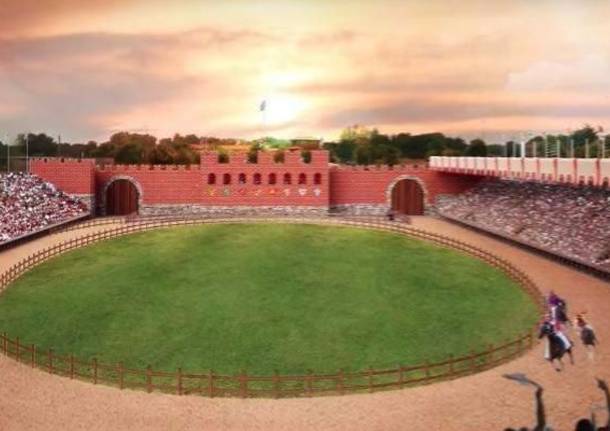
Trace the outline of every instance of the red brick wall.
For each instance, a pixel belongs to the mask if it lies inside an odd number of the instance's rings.
[[[111,165],[96,169],[93,159],[74,160],[70,159],[34,159],[31,163],[31,171],[70,194],[97,194],[97,202],[103,202],[102,196],[105,186],[114,178],[132,178],[143,191],[141,199],[143,205],[176,204],[195,204],[213,206],[314,206],[323,207],[348,204],[386,204],[388,186],[400,176],[411,176],[420,179],[425,185],[428,203],[432,204],[438,194],[450,194],[461,193],[480,181],[482,177],[447,173],[429,170],[425,167],[408,166],[391,168],[385,167],[329,167],[327,151],[312,151],[312,163],[303,163],[299,153],[286,153],[284,163],[273,163],[272,153],[259,153],[258,164],[247,164],[245,152],[233,155],[228,163],[218,163],[217,153],[202,154],[200,166],[133,166]],[[231,184],[222,184],[225,173],[231,175]],[[291,176],[291,184],[284,184],[284,176],[288,172]],[[216,184],[208,184],[209,173],[215,175]],[[261,174],[261,184],[254,184],[254,174]],[[276,174],[276,184],[269,184],[269,174]],[[306,184],[298,184],[300,174],[306,175]],[[239,174],[244,174],[246,179],[244,184],[239,183]],[[314,184],[314,177],[318,173],[321,184]]]
[[[274,163],[271,153],[262,152],[258,154],[258,163],[248,165],[245,153],[237,154],[233,156],[228,164],[217,163],[217,153],[210,153],[202,155],[201,162],[203,177],[203,204],[212,205],[283,206],[328,206],[329,198],[329,176],[328,153],[324,151],[312,151],[312,158],[310,163],[304,163],[299,152],[286,152],[284,163]],[[231,179],[231,185],[223,185],[224,174],[229,174]],[[208,184],[209,174],[215,175],[216,184]],[[239,184],[239,174],[244,174],[246,178],[246,184]],[[254,178],[255,174],[260,174],[261,184],[254,184]],[[284,184],[284,174],[290,174],[290,184]],[[299,184],[299,178],[301,174],[305,175],[305,184]],[[270,177],[273,173],[275,177],[275,184],[270,184]],[[320,180],[319,185],[313,182],[317,173]]]
[[[424,183],[426,189],[428,204],[433,204],[438,194],[456,194],[464,191],[478,183],[482,177],[466,175],[453,175],[430,170],[425,167],[416,167],[409,166],[390,168],[385,166],[379,167],[335,167],[331,169],[330,174],[331,187],[330,194],[330,205],[361,204],[387,204],[387,190],[391,183],[401,176],[416,177]]]
[[[218,153],[203,153],[200,166],[133,166],[111,165],[98,169],[96,176],[98,194],[100,198],[106,185],[114,178],[133,178],[139,185],[143,192],[142,201],[144,205],[169,204],[195,204],[217,206],[328,206],[329,194],[328,155],[326,151],[312,151],[312,163],[303,163],[299,153],[286,153],[284,163],[274,163],[270,153],[260,153],[257,164],[246,163],[246,153],[233,154],[228,163],[218,163]],[[291,184],[284,184],[284,173],[291,174]],[[254,184],[254,174],[261,174],[261,184]],[[276,174],[276,184],[269,184],[269,174]],[[231,184],[223,184],[224,174],[230,175]],[[208,184],[209,173],[215,175],[215,184]],[[305,184],[298,184],[300,174],[305,174]],[[239,184],[239,174],[245,174],[245,183]],[[321,184],[314,184],[314,177],[318,173]]]
[[[98,202],[103,202],[103,195],[105,187],[114,179],[123,178],[132,179],[142,191],[141,202],[146,205],[165,204],[196,204],[201,202],[202,189],[201,182],[202,176],[198,165],[188,166],[147,166],[125,165],[107,165],[96,170],[96,178]]]
[[[42,158],[30,160],[30,166],[31,172],[36,175],[53,184],[61,190],[69,194],[91,195],[95,193],[95,161],[92,159],[77,159]]]

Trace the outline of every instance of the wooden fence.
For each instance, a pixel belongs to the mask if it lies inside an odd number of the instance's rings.
[[[520,355],[535,343],[531,331],[510,341],[459,357],[451,357],[439,362],[427,362],[416,365],[401,365],[385,369],[370,368],[355,372],[346,372],[342,370],[329,374],[317,374],[312,371],[302,375],[281,375],[277,373],[267,376],[250,375],[245,371],[232,375],[217,374],[213,370],[203,373],[184,372],[181,368],[171,372],[153,370],[150,366],[145,369],[126,368],[122,363],[110,364],[99,363],[96,358],[85,360],[69,355],[57,355],[50,349],[41,349],[32,344],[27,344],[18,338],[10,338],[6,333],[0,334],[0,348],[2,353],[18,361],[52,374],[125,388],[143,389],[149,392],[160,391],[181,395],[196,394],[214,397],[218,396],[249,397],[292,397],[350,393],[404,387],[435,382],[475,373],[495,366]],[[133,233],[166,227],[219,223],[294,223],[347,226],[396,232],[459,250],[484,261],[499,269],[518,283],[534,301],[542,314],[544,307],[544,300],[537,288],[528,276],[505,260],[479,248],[457,240],[404,225],[375,219],[369,220],[310,218],[260,218],[224,217],[220,218],[141,221],[71,239],[34,253],[12,266],[0,276],[0,294],[12,282],[27,270],[55,256],[83,246]]]

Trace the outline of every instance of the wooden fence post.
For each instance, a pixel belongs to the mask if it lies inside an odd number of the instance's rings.
[[[124,372],[122,362],[118,362],[117,365],[117,369],[119,381],[119,388],[122,390],[124,387]]]
[[[474,349],[471,349],[470,354],[470,371],[473,372],[476,370],[476,366],[475,351]]]
[[[35,344],[31,344],[31,367],[34,368],[36,364],[36,346]]]
[[[181,395],[183,394],[182,377],[182,369],[180,368],[177,369],[176,378],[176,387],[177,387],[176,391],[177,395]]]
[[[241,398],[246,398],[248,395],[248,379],[247,372],[243,370],[242,371],[238,378],[240,386],[240,394]]]
[[[397,367],[398,373],[398,384],[399,388],[403,388],[404,386],[404,372],[403,368],[401,364],[398,364],[398,369]]]
[[[50,374],[54,374],[53,361],[53,350],[49,348],[48,351],[48,370]]]
[[[308,397],[311,397],[313,393],[313,371],[309,368],[308,373],[308,374],[306,378],[306,393]]]
[[[208,394],[210,398],[213,398],[214,396],[214,374],[213,370],[210,369],[208,375]]]
[[[19,337],[16,337],[15,342],[16,350],[15,355],[17,362],[20,362],[20,344]]]
[[[274,398],[279,398],[279,374],[277,370],[274,370],[273,380],[273,384]]]
[[[339,371],[337,375],[336,387],[339,394],[343,394],[344,392],[344,374],[343,369],[339,369]]]
[[[152,383],[152,368],[150,364],[149,364],[146,369],[146,382],[147,392],[150,393],[151,393],[153,388]]]
[[[92,361],[93,380],[93,384],[97,384],[98,382],[98,363],[96,358],[93,358]]]
[[[491,367],[493,362],[493,353],[494,345],[492,344],[490,344],[488,348],[487,363],[488,366]]]

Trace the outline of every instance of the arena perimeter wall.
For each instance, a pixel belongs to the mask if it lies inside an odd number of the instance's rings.
[[[228,163],[219,163],[217,152],[202,153],[200,165],[116,165],[96,166],[93,159],[80,160],[52,158],[31,160],[31,171],[69,194],[89,198],[99,214],[105,214],[105,199],[108,186],[118,179],[130,180],[138,190],[140,213],[145,214],[183,214],[221,212],[249,212],[264,211],[284,213],[325,213],[329,210],[352,214],[383,214],[390,208],[392,187],[401,179],[414,179],[422,187],[426,204],[431,206],[438,195],[461,193],[479,182],[483,177],[433,171],[422,165],[349,167],[330,164],[327,150],[312,151],[311,163],[304,163],[299,152],[286,152],[284,162],[274,163],[272,153],[259,152],[257,163],[248,163],[246,153],[233,153]],[[230,176],[230,184],[225,184],[225,176]],[[290,184],[285,183],[285,176],[290,176]],[[260,175],[260,184],[255,180]]]

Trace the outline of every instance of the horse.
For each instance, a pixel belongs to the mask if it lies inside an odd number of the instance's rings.
[[[572,352],[572,344],[566,336],[555,330],[551,322],[546,321],[541,325],[538,339],[547,336],[547,352],[545,353],[545,357],[553,366],[556,359],[559,362],[560,366],[559,368],[555,367],[555,371],[561,371],[563,367],[562,357],[568,352],[572,366],[574,363]]]

